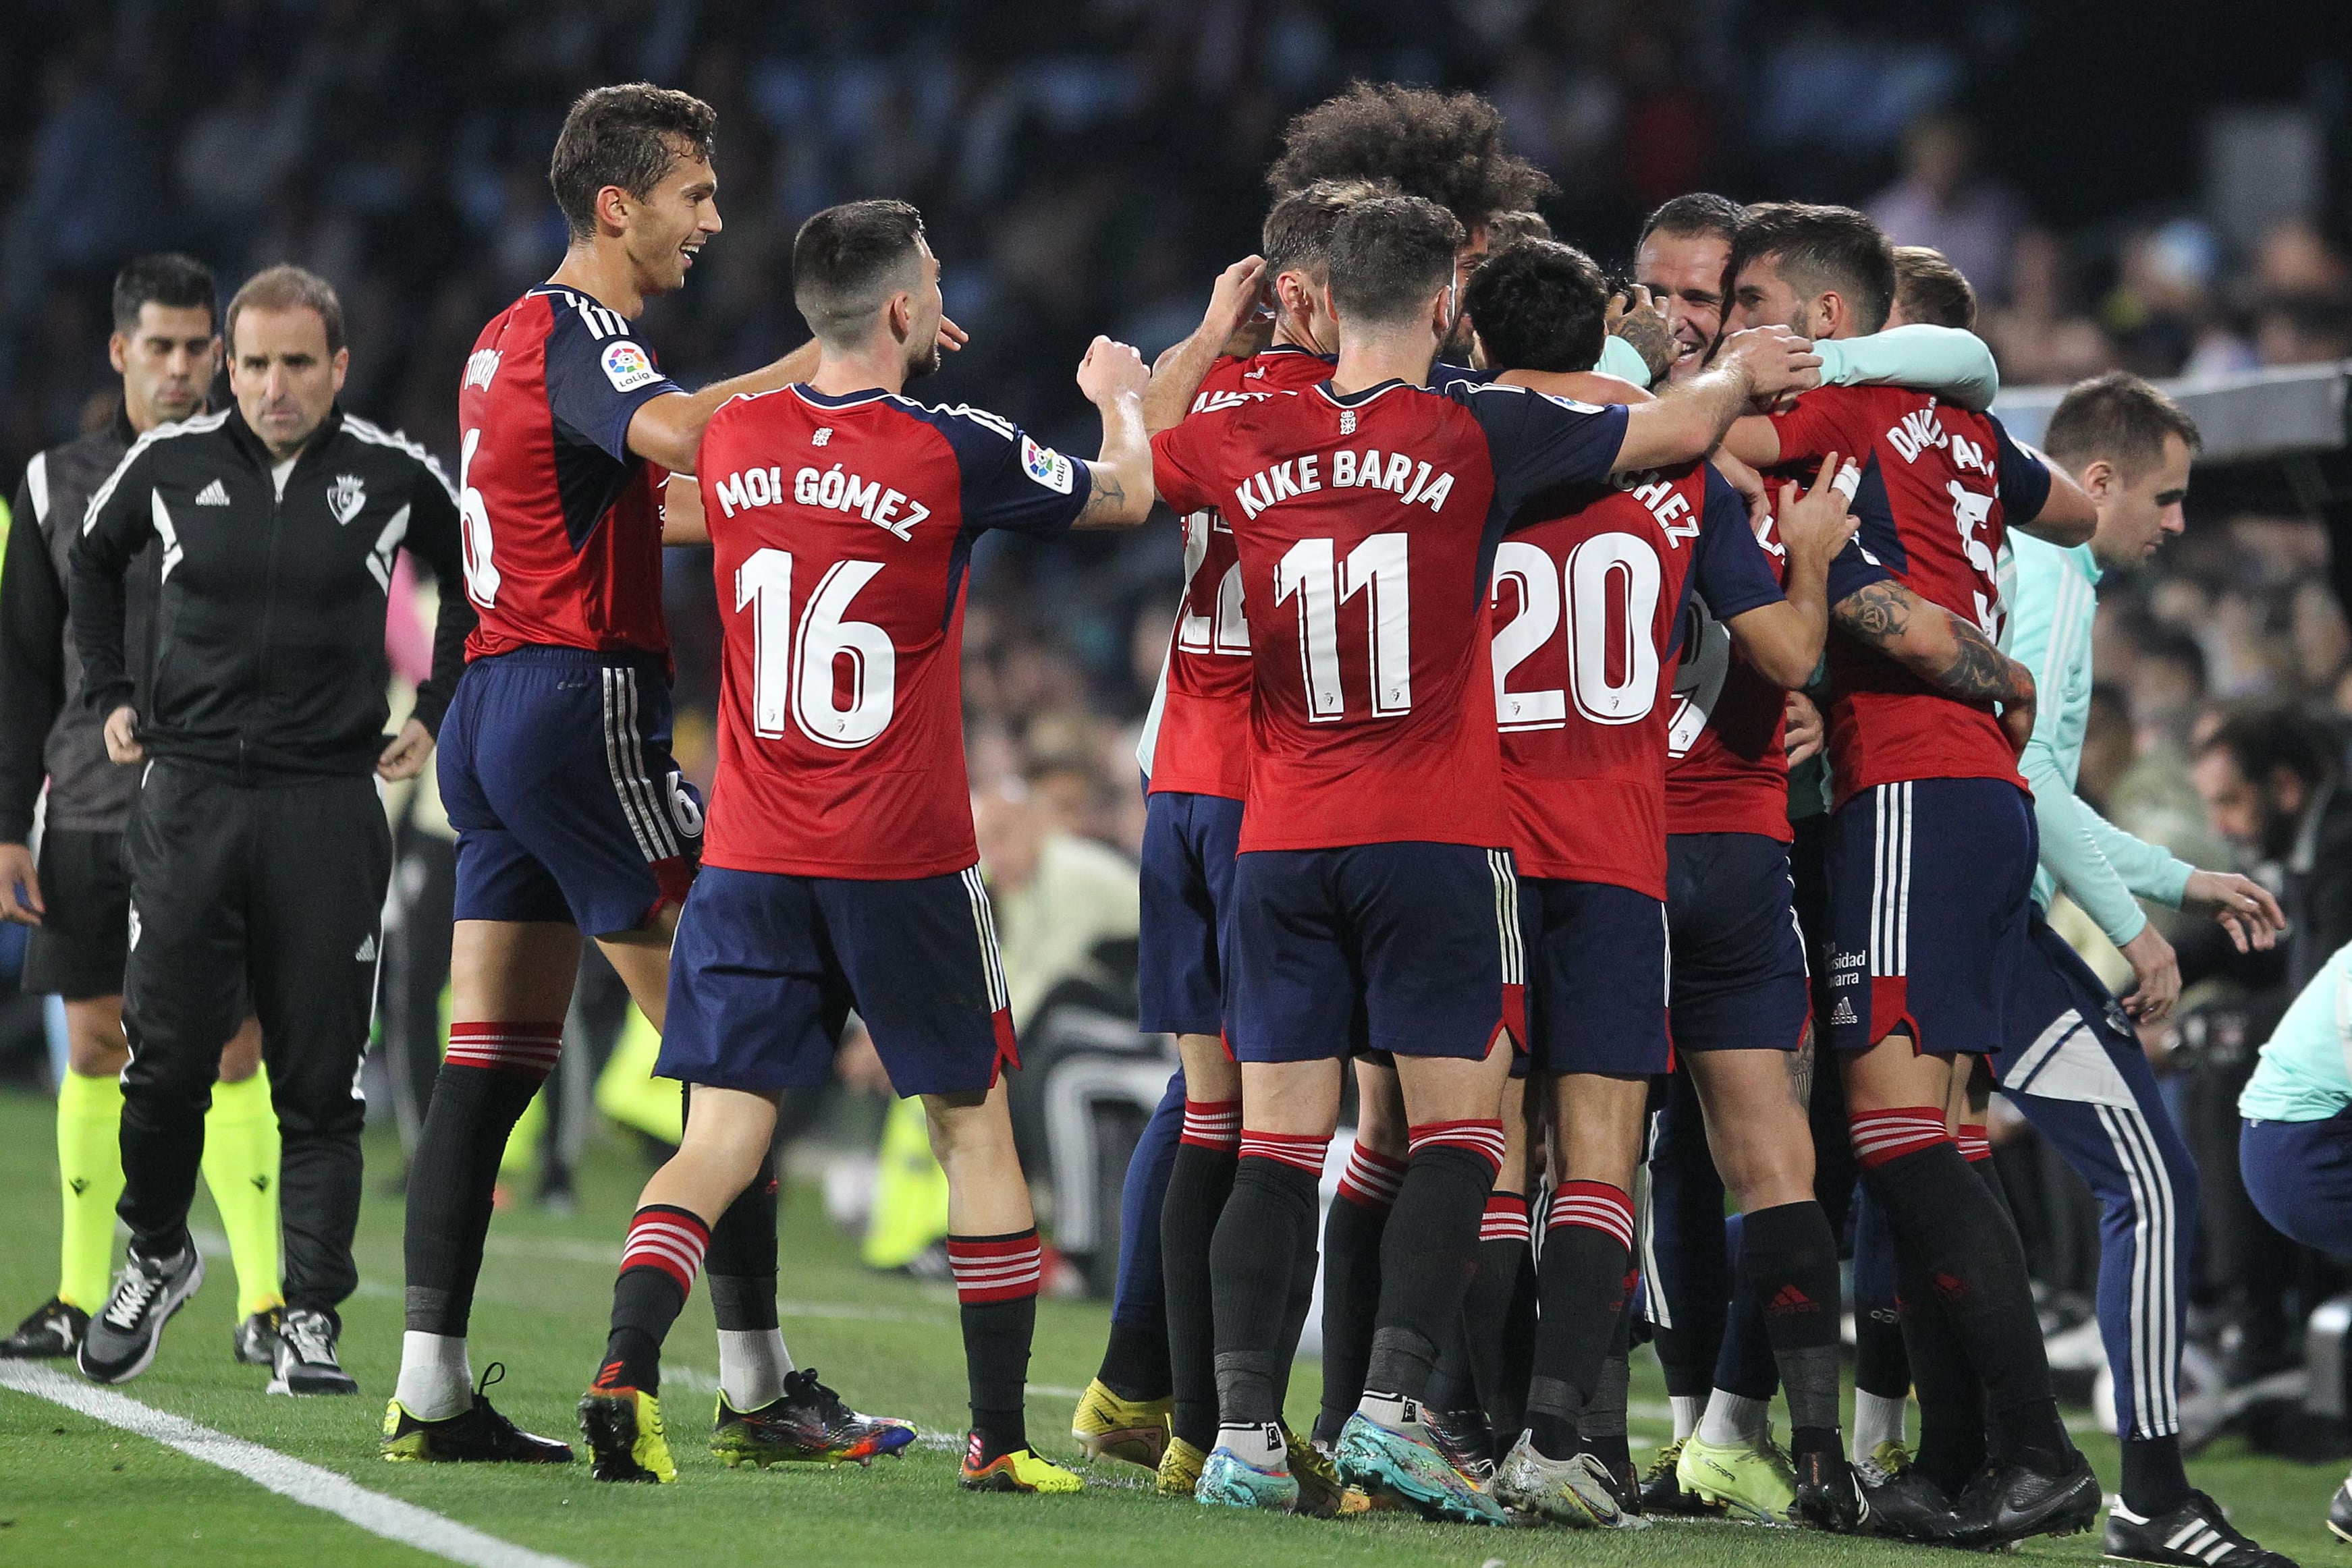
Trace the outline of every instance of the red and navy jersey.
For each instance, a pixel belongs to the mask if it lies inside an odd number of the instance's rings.
[[[469,658],[499,654],[531,644],[667,654],[663,607],[657,470],[627,449],[627,430],[636,409],[654,397],[682,390],[661,374],[627,319],[576,289],[545,284],[531,290],[485,326],[466,365],[459,394],[460,497],[467,592],[479,617],[467,645]]]
[[[1252,654],[1251,733],[1242,852],[1421,841],[1496,847],[1510,841],[1493,711],[1486,586],[1504,524],[1529,499],[1558,487],[1604,483],[1622,442],[1627,411],[1579,404],[1511,386],[1449,385],[1443,393],[1392,380],[1349,395],[1324,385],[1197,414],[1153,439],[1159,495],[1180,513],[1216,507],[1234,531]]]
[[[962,739],[961,653],[966,574],[973,541],[992,528],[1045,536],[1068,528],[1090,496],[1091,472],[990,413],[929,405],[877,390],[830,397],[800,384],[723,404],[703,434],[697,466],[724,625],[718,762],[702,856],[706,864],[767,873],[883,881],[958,873],[978,860]]]
[[[2000,639],[2001,621],[1996,564],[2009,521],[2030,522],[2041,512],[2052,485],[2048,468],[2012,442],[1996,418],[1943,404],[1927,393],[1890,387],[1826,387],[1802,395],[1794,410],[1774,417],[1784,465],[1816,463],[1830,451],[1867,455],[1853,508],[1861,522],[1856,542],[1904,586]],[[1829,643],[1828,746],[1837,803],[1878,784],[1928,779],[2000,778],[2025,788],[1991,705],[1969,705],[1937,692],[1885,655],[1849,638],[1835,635]]]
[[[1785,746],[1785,692],[1754,669],[1736,644],[1724,622],[1735,612],[1717,611],[1702,591],[1687,608],[1680,643],[1681,655],[1668,730],[1666,821],[1668,833],[1740,832],[1791,841],[1787,810],[1788,774]],[[1787,555],[1769,519],[1759,535],[1748,524],[1778,579],[1785,579]]]
[[[1778,571],[1753,534],[1740,497],[1711,465],[1696,462],[1668,470],[1617,476],[1613,486],[1507,535],[1498,547],[1493,570],[1494,674],[1512,847],[1521,875],[1614,884],[1664,900],[1667,728],[1685,599],[1696,587],[1731,616],[1782,599]]]
[[[1139,751],[1152,791],[1178,791],[1242,800],[1245,789],[1250,691],[1249,637],[1243,602],[1240,565],[1231,527],[1218,508],[1209,505],[1183,516],[1185,590],[1168,650],[1162,681]],[[1331,361],[1305,348],[1277,344],[1254,356],[1220,358],[1203,380],[1188,414],[1196,415],[1316,385],[1329,377]]]

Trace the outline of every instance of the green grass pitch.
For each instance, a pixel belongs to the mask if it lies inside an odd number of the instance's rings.
[[[1371,1565],[1385,1568],[1602,1563],[1700,1568],[1819,1568],[1922,1560],[1917,1550],[1792,1531],[1675,1522],[1621,1534],[1433,1527],[1393,1517],[1328,1522],[1228,1514],[1151,1495],[1142,1471],[1113,1464],[1089,1469],[1089,1492],[1076,1498],[972,1497],[955,1490],[953,1448],[929,1445],[872,1467],[728,1471],[700,1446],[716,1363],[707,1303],[698,1290],[671,1337],[665,1411],[682,1479],[671,1488],[595,1486],[581,1465],[560,1469],[388,1465],[376,1457],[376,1430],[398,1362],[401,1203],[384,1189],[399,1161],[388,1138],[370,1136],[370,1191],[358,1239],[362,1291],[345,1306],[344,1357],[366,1391],[358,1400],[267,1398],[262,1372],[229,1359],[233,1293],[226,1257],[201,1294],[173,1322],[153,1369],[122,1391],[141,1401],[320,1466],[519,1545],[593,1565],[768,1563],[1117,1568]],[[60,1568],[124,1563],[343,1568],[438,1562],[170,1449],[26,1395],[0,1389],[0,1564]],[[592,1147],[575,1218],[522,1209],[498,1217],[472,1329],[477,1364],[505,1363],[495,1401],[532,1430],[574,1437],[571,1409],[602,1348],[614,1258],[643,1169],[615,1140]],[[911,1416],[930,1434],[961,1436],[965,1389],[951,1290],[864,1272],[806,1188],[793,1190],[786,1207],[781,1292],[791,1348],[860,1407]],[[53,1290],[57,1217],[52,1114],[47,1100],[8,1093],[0,1104],[0,1312],[19,1314]],[[2191,1474],[2263,1542],[2309,1564],[2342,1562],[2321,1521],[2338,1471],[2254,1458],[2227,1441],[2195,1460]],[[1030,1433],[1042,1452],[1074,1460],[1066,1419],[1101,1351],[1108,1317],[1101,1304],[1042,1302],[1029,1399]],[[1634,1439],[1654,1445],[1665,1433],[1654,1362],[1637,1358]],[[2051,1563],[2096,1561],[2096,1535],[2030,1544],[2024,1554]],[[2115,1444],[2095,1433],[2082,1438],[2110,1486],[2117,1475]],[[1305,1364],[1293,1388],[1296,1424],[1311,1415],[1318,1373]],[[208,1199],[199,1197],[196,1226],[213,1226]]]

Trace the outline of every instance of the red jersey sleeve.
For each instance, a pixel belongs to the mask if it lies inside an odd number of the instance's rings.
[[[1809,394],[1800,398],[1792,410],[1769,416],[1780,442],[1780,465],[1816,462],[1832,451],[1859,459],[1871,449],[1873,433],[1867,429],[1859,400]]]
[[[1211,490],[1207,462],[1208,455],[1199,435],[1209,422],[1195,418],[1191,418],[1151,437],[1154,486],[1160,500],[1178,514],[1218,506],[1218,498]]]

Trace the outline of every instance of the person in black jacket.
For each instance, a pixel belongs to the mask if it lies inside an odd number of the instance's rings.
[[[185,255],[154,254],[131,260],[114,278],[110,361],[121,377],[121,399],[107,423],[36,455],[24,470],[0,578],[0,918],[31,927],[21,988],[62,998],[68,1058],[56,1092],[61,1221],[58,1287],[0,1343],[0,1360],[71,1356],[110,1291],[117,1204],[121,1190],[120,1076],[127,1060],[121,1002],[130,889],[121,841],[140,780],[108,757],[99,716],[80,705],[80,670],[68,622],[65,576],[89,497],[144,431],[201,413],[222,356],[215,282],[208,267]],[[277,1129],[260,1062],[259,1025],[248,1016],[226,1048],[207,1123],[203,1167],[236,1263],[239,1298],[234,1342],[238,1360],[271,1364],[279,1298]],[[151,546],[129,572],[125,639],[135,678],[145,678],[161,550]],[[46,787],[46,810],[34,855],[34,828]]]
[[[384,622],[395,550],[405,545],[448,586],[462,577],[457,504],[446,476],[420,446],[341,411],[337,400],[348,366],[340,304],[323,279],[283,266],[247,281],[226,313],[234,407],[147,433],[92,497],[70,564],[71,610],[88,703],[117,762],[146,764],[125,841],[131,879],[122,1144],[130,1262],[79,1347],[79,1368],[99,1382],[126,1382],[152,1362],[163,1325],[202,1280],[203,1265],[186,1229],[217,1042],[235,1027],[240,986],[250,987],[281,1130],[286,1304],[271,1389],[289,1393],[355,1393],[337,1357],[337,1304],[357,1286],[351,1249],[361,1197],[362,1103],[355,1081],[369,1031],[391,841],[373,778],[410,778],[423,768],[457,679],[473,615],[462,592],[442,592],[433,668],[401,733],[388,743]],[[124,650],[125,575],[151,538],[163,544],[153,664],[143,711],[132,703]]]

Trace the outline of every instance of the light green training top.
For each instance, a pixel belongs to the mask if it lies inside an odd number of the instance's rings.
[[[2257,1121],[2309,1122],[2333,1117],[2352,1103],[2352,944],[2331,956],[2287,1009],[2269,1041],[2261,1050],[2258,1064],[2242,1093],[2238,1107],[2242,1117]]]
[[[2001,601],[2007,616],[2000,643],[2005,653],[2031,669],[2037,686],[2036,725],[2019,767],[2032,791],[2040,836],[2040,862],[2032,894],[2046,910],[2056,888],[2064,890],[2119,947],[2140,934],[2147,921],[2134,894],[2179,907],[2193,866],[2109,823],[2074,794],[2093,683],[2093,636],[2099,569],[2088,544],[2065,549],[2012,530],[2000,558]]]
[[[2000,388],[1997,366],[1989,347],[1971,331],[1922,323],[1901,326],[1855,339],[1815,340],[1813,350],[1822,357],[1822,382],[1832,385],[1898,384],[1934,392],[1941,400],[1975,412],[1989,407]],[[1647,388],[1653,384],[1646,362],[1632,344],[1612,333],[1606,337],[1595,370]]]

